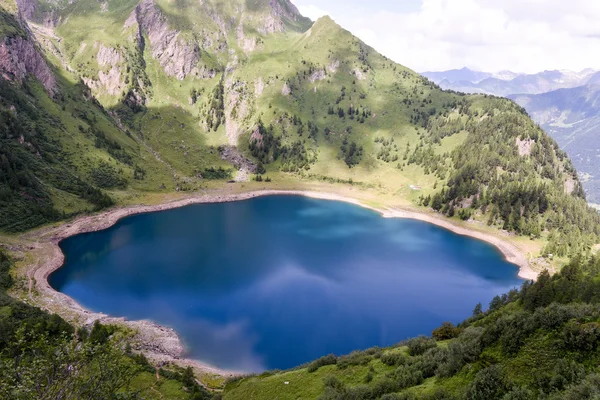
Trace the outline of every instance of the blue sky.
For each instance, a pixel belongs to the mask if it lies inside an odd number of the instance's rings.
[[[581,70],[588,67],[600,69],[600,1],[594,0],[375,0],[366,1],[362,0],[292,0],[303,14],[314,20],[323,15],[329,15],[337,22],[385,55],[398,62],[418,71],[439,70],[465,67],[492,72],[507,70],[519,72],[536,72],[553,69]]]

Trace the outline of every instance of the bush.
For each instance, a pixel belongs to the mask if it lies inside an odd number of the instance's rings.
[[[350,366],[361,365],[367,365],[374,357],[364,352],[356,351],[344,356],[338,358],[337,363],[338,369],[342,369],[346,368]]]
[[[483,400],[500,399],[508,392],[500,369],[498,366],[494,365],[478,372],[468,389],[466,398],[469,400]]]
[[[457,372],[467,363],[475,361],[482,351],[482,337],[484,332],[483,328],[475,327],[470,327],[465,329],[460,336],[449,344],[447,352],[447,359],[438,366],[436,374],[441,377],[449,377],[453,375]]]
[[[338,359],[335,355],[331,354],[324,356],[310,363],[308,367],[307,368],[307,372],[311,373],[317,371],[320,367],[328,365],[333,365],[337,364]]]
[[[424,336],[420,336],[416,338],[410,339],[405,342],[408,348],[408,351],[411,356],[421,355],[422,354],[429,349],[437,346],[435,340],[428,338]]]
[[[580,323],[574,320],[566,324],[563,329],[561,335],[564,346],[568,349],[576,351],[590,351],[597,348],[600,337],[600,326],[597,322],[585,323]]]
[[[600,375],[592,374],[581,382],[568,388],[565,392],[556,394],[550,397],[551,400],[581,400],[596,399],[600,397]]]
[[[515,387],[502,397],[502,400],[529,400],[535,397],[532,391],[526,388],[519,387]]]
[[[562,391],[569,385],[580,382],[585,376],[585,368],[580,364],[573,361],[569,361],[564,359],[560,359],[555,366],[549,384],[549,391]]]
[[[407,366],[402,366],[397,368],[394,374],[396,378],[398,387],[401,389],[407,388],[421,384],[424,380],[422,372],[413,366],[405,367]]]
[[[98,187],[105,188],[112,188],[116,187],[121,188],[126,188],[127,182],[118,172],[113,166],[105,162],[101,162],[98,166],[91,171],[90,175],[93,181]]]
[[[460,329],[450,322],[444,322],[440,327],[433,330],[432,335],[436,340],[440,341],[445,340],[452,339],[458,336],[460,332]]]
[[[408,360],[408,356],[407,358],[404,354],[397,352],[388,352],[382,354],[380,360],[381,358],[382,364],[383,363],[389,366],[396,366],[403,365],[407,364]]]
[[[202,178],[210,180],[221,180],[230,179],[232,174],[231,170],[227,169],[227,170],[221,167],[217,168],[211,167],[212,168],[204,169],[202,173]]]

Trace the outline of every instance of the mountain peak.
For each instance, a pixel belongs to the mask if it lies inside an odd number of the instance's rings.
[[[303,16],[301,14],[295,5],[290,0],[245,0],[245,8],[252,13],[264,14],[268,14],[267,18],[277,25],[273,27],[274,31],[279,31],[285,29],[282,27],[287,26],[293,30],[304,31],[308,29],[311,23],[310,19]]]

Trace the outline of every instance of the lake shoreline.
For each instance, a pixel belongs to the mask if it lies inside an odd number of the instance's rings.
[[[241,201],[263,196],[287,195],[300,196],[351,203],[377,212],[386,218],[407,218],[427,222],[459,234],[485,241],[497,247],[507,261],[519,267],[519,276],[524,279],[535,279],[538,275],[530,266],[527,257],[520,248],[496,235],[462,226],[438,214],[420,212],[398,208],[379,208],[368,205],[354,198],[326,192],[297,190],[257,190],[233,194],[204,194],[155,205],[140,205],[116,208],[94,215],[82,216],[54,227],[42,229],[23,235],[32,239],[38,239],[34,249],[45,250],[45,256],[36,258],[33,265],[28,268],[27,275],[29,282],[29,297],[41,308],[58,313],[75,324],[90,326],[96,319],[106,324],[117,324],[128,328],[136,332],[133,339],[134,349],[143,353],[155,364],[173,363],[185,367],[190,366],[202,373],[227,377],[241,374],[239,372],[222,370],[194,360],[185,359],[185,348],[180,338],[175,330],[161,326],[151,321],[130,321],[120,317],[113,317],[87,310],[70,297],[53,289],[48,282],[49,275],[64,265],[64,255],[58,244],[63,240],[74,235],[107,229],[123,218],[133,215],[170,210],[196,204]],[[34,299],[31,292],[34,286],[40,296]]]

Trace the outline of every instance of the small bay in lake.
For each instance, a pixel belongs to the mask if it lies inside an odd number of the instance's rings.
[[[428,334],[444,321],[458,322],[469,316],[477,302],[487,305],[493,297],[519,285],[518,268],[504,260],[503,255],[491,244],[455,233],[428,223],[409,219],[386,219],[376,212],[348,203],[295,196],[267,196],[236,202],[192,205],[177,209],[126,217],[107,230],[73,236],[60,243],[65,256],[65,265],[50,276],[50,284],[88,309],[130,319],[149,319],[176,330],[188,349],[187,357],[224,369],[247,371],[292,367],[330,353],[343,354],[377,345],[386,346],[419,334]]]

